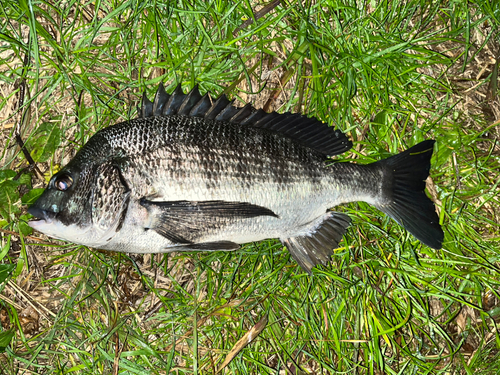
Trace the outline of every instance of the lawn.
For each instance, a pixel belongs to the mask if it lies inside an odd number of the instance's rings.
[[[500,373],[500,109],[498,69],[500,61],[500,2],[493,0],[447,1],[418,0],[233,2],[224,0],[134,1],[1,0],[0,17],[0,374],[19,374],[496,374]],[[132,255],[104,251],[51,239],[30,229],[26,209],[50,179],[98,129],[138,116],[136,107],[144,90],[151,99],[160,81],[170,92],[181,82],[185,92],[197,84],[203,93],[226,94],[240,106],[248,102],[267,111],[298,112],[313,116],[347,133],[355,147],[334,160],[368,163],[390,156],[428,138],[437,140],[427,190],[436,205],[445,236],[442,250],[434,250],[424,245],[377,209],[361,202],[336,208],[352,217],[352,223],[329,264],[306,274],[277,240],[246,244],[238,251]]]

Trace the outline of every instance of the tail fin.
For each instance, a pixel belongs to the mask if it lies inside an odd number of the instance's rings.
[[[441,249],[444,235],[433,203],[425,194],[425,181],[429,174],[431,157],[435,140],[426,140],[399,154],[375,163],[378,166],[384,168],[384,177],[387,176],[387,181],[384,185],[384,198],[376,207],[386,213],[423,243],[435,249]]]

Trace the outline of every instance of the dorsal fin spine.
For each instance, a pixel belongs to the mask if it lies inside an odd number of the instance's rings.
[[[163,110],[163,115],[173,115],[178,113],[179,108],[183,101],[186,95],[183,93],[181,84],[179,84],[174,91],[170,97],[168,101]]]
[[[139,117],[144,117],[144,118],[153,116],[152,115],[153,113],[152,107],[153,109],[153,104],[146,95],[146,94],[144,91],[142,98],[140,109],[140,112],[141,116]]]
[[[155,95],[155,98],[153,102],[152,113],[155,116],[159,116],[162,114],[162,110],[168,101],[170,97],[170,95],[166,93],[163,83],[160,83],[160,84],[157,91]]]
[[[211,98],[207,92],[192,109],[189,114],[189,116],[198,117],[204,117],[207,111],[211,106]]]
[[[216,116],[215,120],[220,121],[230,121],[231,118],[238,112],[239,112],[239,108],[237,108],[233,106],[234,100],[232,100],[226,107],[222,109],[220,113]]]
[[[198,103],[202,96],[201,95],[198,88],[198,85],[195,85],[191,91],[185,96],[184,100],[180,106],[178,113],[182,115],[189,115],[194,106]]]
[[[205,118],[214,120],[217,116],[230,102],[226,95],[222,94],[212,105],[212,106],[207,112],[205,116]]]
[[[245,125],[250,124],[255,124],[256,122],[268,114],[261,109],[258,109],[250,114],[247,118],[242,121],[241,124]]]
[[[252,113],[253,109],[253,108],[250,103],[247,103],[245,106],[240,109],[239,110],[230,120],[230,122],[239,123],[245,118],[249,116]]]

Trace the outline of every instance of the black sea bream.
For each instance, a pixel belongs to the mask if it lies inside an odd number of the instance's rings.
[[[441,248],[443,235],[433,203],[425,194],[425,181],[429,173],[434,141],[428,139],[397,155],[369,165],[342,163],[326,164],[327,158],[348,151],[353,145],[343,133],[315,119],[296,114],[265,113],[248,105],[237,109],[224,95],[215,101],[208,95],[201,96],[197,87],[185,95],[180,86],[169,96],[161,84],[152,104],[144,94],[138,118],[100,130],[85,144],[68,164],[52,177],[45,191],[27,211],[37,218],[29,223],[33,228],[49,236],[101,249],[135,253],[149,253],[192,250],[237,250],[240,244],[278,237],[301,267],[308,272],[317,264],[326,263],[341,240],[350,220],[347,215],[329,210],[340,204],[358,201],[368,202],[393,218],[423,243],[434,248]]]

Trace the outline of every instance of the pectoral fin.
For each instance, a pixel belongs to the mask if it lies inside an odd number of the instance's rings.
[[[328,212],[319,222],[313,223],[308,233],[303,235],[295,236],[286,239],[282,239],[282,243],[287,247],[293,257],[302,268],[310,274],[313,267],[319,264],[325,264],[329,261],[334,249],[337,248],[345,232],[351,221],[347,215],[335,212]]]
[[[260,216],[269,216],[278,217],[273,211],[267,208],[246,202],[232,202],[215,200],[213,201],[151,201],[145,198],[141,198],[140,204],[147,209],[151,218],[151,222],[149,228],[154,230],[174,243],[183,244],[189,244],[190,250],[198,240],[204,234],[216,231],[221,229],[227,225],[242,219]]]

